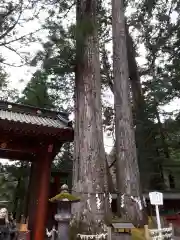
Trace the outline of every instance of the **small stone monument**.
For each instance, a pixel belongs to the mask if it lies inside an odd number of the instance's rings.
[[[69,228],[71,217],[71,207],[72,203],[81,201],[80,200],[80,199],[76,197],[69,193],[69,189],[67,185],[66,184],[62,185],[60,194],[57,195],[49,200],[52,202],[57,202],[58,205],[57,210],[57,214],[55,215],[55,219],[58,223],[58,240],[69,240]]]

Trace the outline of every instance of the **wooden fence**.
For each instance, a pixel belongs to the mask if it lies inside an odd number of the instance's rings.
[[[173,225],[171,224],[169,224],[169,227],[165,228],[160,229],[162,230],[154,229],[149,229],[148,225],[145,225],[144,229],[145,231],[145,239],[148,240],[172,240],[174,238],[174,234]]]

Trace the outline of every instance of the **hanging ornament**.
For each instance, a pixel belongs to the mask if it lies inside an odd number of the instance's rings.
[[[91,211],[90,196],[89,192],[88,195],[87,204],[90,211]]]
[[[98,210],[100,210],[101,202],[101,201],[98,194],[96,194],[96,205]]]
[[[147,207],[146,199],[143,195],[143,198],[144,206]]]
[[[110,192],[109,195],[109,202],[111,208],[112,199],[112,196]]]
[[[137,197],[137,203],[139,207],[140,211],[143,210],[142,201],[141,203],[141,198],[139,197]]]
[[[51,231],[48,231],[48,229],[46,229],[46,234],[48,238],[52,236],[53,235],[53,231],[54,232],[58,233],[58,230],[57,232],[54,226],[53,227]]]
[[[46,234],[48,238],[52,236],[52,231],[48,231],[48,229],[46,229]]]
[[[108,231],[108,228],[106,224],[103,224],[103,231],[106,232]]]
[[[131,199],[135,202],[137,203],[135,204],[138,204],[140,210],[142,210],[143,209],[141,199],[140,197],[135,197],[131,196]]]
[[[121,197],[121,208],[124,208],[125,205],[124,200],[125,195],[124,193]]]

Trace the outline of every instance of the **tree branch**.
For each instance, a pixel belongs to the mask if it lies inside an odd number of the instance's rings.
[[[33,32],[23,35],[18,38],[16,38],[12,40],[6,42],[0,43],[0,47],[3,46],[10,44],[17,41],[21,40],[26,37],[34,34],[43,29],[44,28],[39,28],[41,29],[38,29]]]
[[[18,51],[9,46],[4,46],[4,47],[18,55],[23,61],[26,61],[26,59],[22,57],[20,53],[18,53]]]
[[[67,17],[68,14],[72,8],[76,3],[75,0],[68,8],[66,13],[64,14],[63,18]]]
[[[5,62],[1,61],[3,62],[0,62],[0,64],[1,64],[13,67],[17,68],[20,67],[24,66],[24,64],[18,65],[16,65]]]
[[[19,21],[22,14],[22,5],[21,3],[21,8],[19,9],[21,9],[18,17],[14,24],[10,27],[0,36],[0,40],[4,38],[6,35],[7,37],[7,34],[11,32],[15,27]]]
[[[109,166],[109,168],[113,167],[116,161],[116,158]]]

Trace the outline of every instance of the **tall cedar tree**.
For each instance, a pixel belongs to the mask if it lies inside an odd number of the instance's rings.
[[[116,149],[117,169],[117,181],[118,197],[121,198],[124,196],[125,203],[121,205],[121,213],[123,217],[132,221],[136,224],[143,223],[144,219],[143,212],[137,203],[131,197],[138,199],[140,202],[142,198],[141,192],[139,172],[137,159],[135,139],[132,120],[132,114],[130,98],[130,89],[129,76],[127,55],[126,38],[123,0],[112,0],[112,15],[113,49],[113,60],[114,82],[114,98],[115,120]]]
[[[91,234],[103,231],[103,225],[106,206],[103,193],[107,190],[107,184],[105,168],[105,153],[103,141],[102,119],[101,104],[101,83],[100,70],[99,51],[97,31],[97,0],[78,0],[77,3],[77,60],[75,82],[75,134],[74,138],[75,150],[75,160],[73,174],[74,189],[80,194],[81,199],[79,211],[77,215],[79,220],[83,223],[83,229],[80,231]],[[101,200],[100,210],[98,210],[96,203],[96,192]]]

